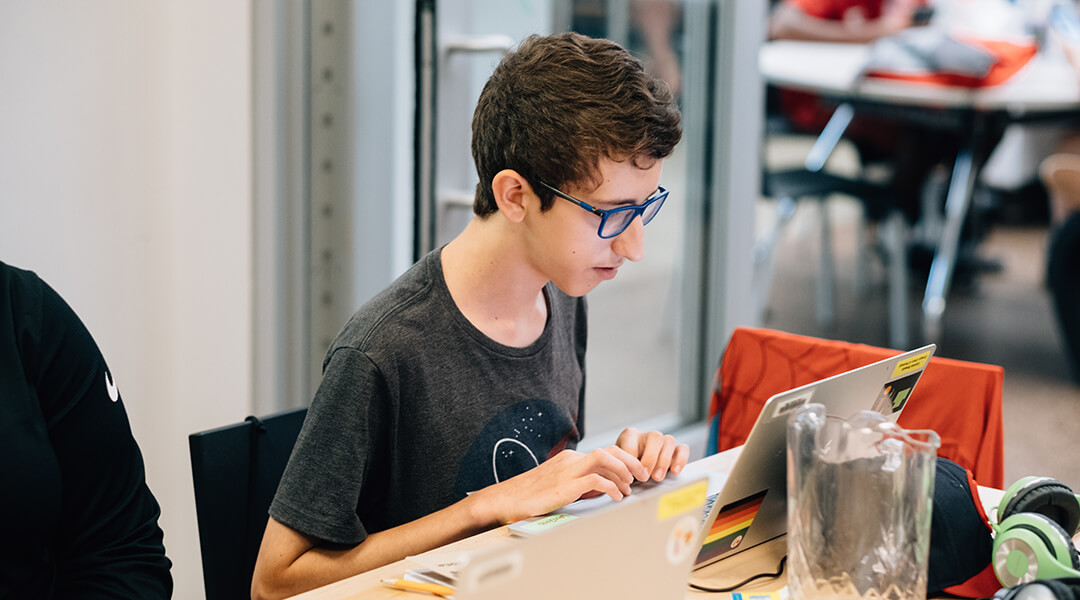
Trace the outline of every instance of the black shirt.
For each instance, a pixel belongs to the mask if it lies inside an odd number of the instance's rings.
[[[35,274],[0,263],[0,598],[168,598],[172,593],[171,564],[164,554],[163,535],[157,524],[161,509],[145,483],[143,460],[133,436],[114,379],[90,333],[64,300]]]

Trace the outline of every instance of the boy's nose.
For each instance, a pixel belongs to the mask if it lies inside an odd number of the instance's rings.
[[[639,215],[633,219],[627,229],[612,239],[612,249],[618,255],[628,260],[636,262],[641,260],[644,255],[644,226]]]

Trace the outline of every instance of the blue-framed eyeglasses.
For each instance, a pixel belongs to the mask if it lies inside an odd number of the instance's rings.
[[[598,209],[585,202],[575,198],[541,181],[540,184],[559,197],[571,202],[601,218],[598,233],[599,237],[605,239],[614,238],[627,229],[635,217],[641,216],[643,225],[647,225],[658,213],[668,195],[668,190],[660,185],[653,194],[641,204],[637,205],[621,206],[610,210]]]

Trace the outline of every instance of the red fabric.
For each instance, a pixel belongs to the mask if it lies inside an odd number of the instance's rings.
[[[777,393],[896,355],[897,351],[860,344],[801,336],[773,330],[739,328],[732,335],[718,370],[710,410],[710,419],[719,413],[717,452],[743,444],[766,399]],[[906,429],[934,429],[942,439],[938,454],[967,468],[981,484],[1001,488],[1004,482],[1002,406],[1002,391],[1004,371],[1001,367],[943,358],[935,356],[930,362],[898,422]]]
[[[973,473],[969,470],[967,472],[967,481],[969,488],[972,492],[974,504],[982,521],[990,528],[990,520],[986,512],[978,492],[979,486],[980,485],[976,480]]]
[[[844,137],[855,144],[864,160],[871,160],[877,157],[894,155],[898,144],[899,125],[897,121],[866,114],[856,114],[844,132]],[[780,112],[796,130],[816,134],[823,129],[836,110],[836,104],[813,94],[796,90],[780,89],[779,96]]]
[[[972,88],[993,86],[1008,80],[1034,57],[1037,51],[1035,45],[1020,45],[1003,41],[964,39],[965,43],[979,47],[996,56],[997,60],[985,77],[974,77],[961,74],[945,72],[905,73],[896,73],[879,70],[870,70],[865,74],[870,77],[928,84]]]
[[[868,20],[876,19],[881,16],[884,0],[789,0],[790,3],[796,6],[809,16],[821,19],[834,20],[842,20],[844,13],[853,8],[861,8],[864,13],[864,18]]]
[[[993,596],[1001,587],[991,562],[978,574],[964,582],[944,589],[947,594],[968,598],[988,598]],[[983,523],[985,523],[988,530],[992,530],[986,513],[978,492],[978,484],[969,469],[968,474],[968,484],[973,496],[974,504]]]
[[[991,598],[1002,586],[998,580],[992,563],[986,566],[979,574],[961,584],[945,588],[944,592],[956,596],[967,598]]]
[[[781,112],[793,126],[801,130],[816,132],[822,130],[835,110],[835,105],[823,106],[820,101],[820,96],[799,90],[781,89],[779,93],[779,102]]]

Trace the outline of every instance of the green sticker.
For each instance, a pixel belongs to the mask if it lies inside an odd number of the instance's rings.
[[[578,516],[561,513],[556,513],[528,523],[520,526],[521,530],[531,533],[539,533],[573,520]]]
[[[908,396],[911,390],[909,389],[901,390],[893,401],[893,410],[894,412],[898,410],[902,407],[904,402]]]

